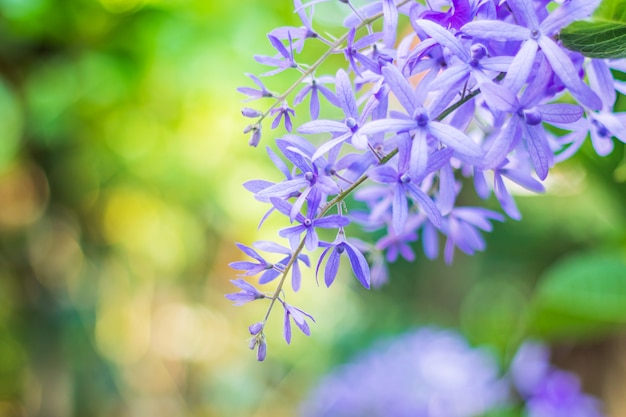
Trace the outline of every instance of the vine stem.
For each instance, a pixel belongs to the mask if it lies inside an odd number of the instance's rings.
[[[281,292],[289,272],[295,262],[305,246],[305,238],[303,238],[291,256],[282,274],[279,282],[271,298],[270,304],[267,310],[263,322],[264,327]],[[358,187],[362,184],[369,178],[367,174],[363,174],[347,188],[339,193],[324,206],[315,218],[318,219],[322,217],[334,206],[340,203]],[[440,122],[454,111],[467,102],[480,94],[480,89],[478,88],[447,108],[439,115],[434,119]],[[398,148],[396,148],[379,160],[378,166],[384,165],[392,159],[398,152]],[[494,80],[501,80],[506,74],[502,73]]]
[[[258,125],[269,115],[272,110],[286,99],[295,89],[299,85],[309,76],[331,55],[336,52],[347,39],[349,32],[347,32],[335,41],[325,53],[314,63],[306,70],[302,74],[297,81],[296,81],[282,94],[275,98],[274,102],[259,118],[256,123]],[[357,30],[370,25],[377,20],[384,16],[382,12],[362,21],[360,24],[356,26],[356,30]],[[396,5],[396,7],[400,7],[414,0],[403,0]]]

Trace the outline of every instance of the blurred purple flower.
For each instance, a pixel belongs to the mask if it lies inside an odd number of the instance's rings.
[[[471,348],[456,332],[425,328],[377,344],[351,361],[324,377],[301,407],[301,416],[306,417],[414,417],[475,417],[502,403],[506,398],[506,385],[498,376],[498,369],[495,359],[485,352]]]

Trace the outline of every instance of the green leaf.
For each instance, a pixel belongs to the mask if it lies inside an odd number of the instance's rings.
[[[557,264],[545,273],[538,286],[533,302],[533,312],[531,322],[531,331],[544,337],[581,336],[591,336],[613,328],[619,324],[626,324],[626,259],[622,254],[592,253],[571,257]]]
[[[604,0],[597,9],[590,21],[576,21],[560,31],[560,39],[568,49],[579,52],[588,57],[595,58],[626,58],[626,11],[623,0]]]

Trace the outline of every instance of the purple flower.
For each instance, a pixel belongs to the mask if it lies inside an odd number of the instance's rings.
[[[306,417],[360,417],[364,416],[379,417],[471,417],[482,415],[491,409],[505,403],[506,397],[506,385],[498,376],[498,368],[495,359],[485,351],[471,348],[460,335],[454,332],[432,328],[422,328],[389,340],[381,341],[323,377],[301,406],[301,416]]]
[[[349,63],[350,67],[357,75],[361,75],[361,71],[357,63],[357,61],[363,65],[367,69],[374,72],[379,72],[379,66],[377,62],[360,52],[360,50],[370,47],[383,37],[383,33],[374,33],[367,35],[355,42],[356,30],[353,26],[349,31],[347,39],[347,44],[344,50],[344,54]]]
[[[602,417],[603,415],[600,409],[600,401],[582,392],[579,380],[574,374],[557,369],[549,364],[549,352],[546,347],[536,342],[527,342],[520,348],[513,361],[511,368],[511,375],[516,387],[526,403],[526,414],[530,417]]]
[[[488,232],[492,231],[492,226],[490,220],[504,221],[504,217],[499,213],[489,210],[477,207],[457,207],[452,210],[449,215],[444,218],[443,232],[447,237],[444,252],[444,259],[447,264],[451,264],[453,259],[454,249],[456,246],[463,252],[469,255],[473,255],[476,251],[483,251],[485,248],[485,243],[479,231],[480,230]]]
[[[265,298],[267,297],[259,291],[254,287],[242,279],[230,280],[235,285],[243,290],[236,293],[227,294],[225,297],[231,301],[235,302],[235,306],[240,306],[252,301]]]
[[[538,177],[542,180],[546,178],[550,167],[553,163],[553,154],[549,146],[546,135],[541,123],[545,121],[551,123],[572,123],[580,119],[584,110],[579,106],[568,104],[538,104],[547,85],[549,78],[543,68],[540,68],[535,80],[524,92],[520,100],[507,88],[493,84],[484,84],[481,89],[488,104],[494,109],[511,113],[511,117],[500,135],[495,141],[485,157],[484,165],[488,167],[495,167],[502,162],[511,149],[515,148],[521,136],[525,141],[526,147]]]
[[[303,205],[305,201],[320,203],[328,194],[335,194],[339,191],[337,184],[327,175],[325,170],[321,170],[317,167],[325,162],[319,159],[315,162],[311,161],[310,153],[314,149],[304,139],[291,135],[277,141],[277,144],[285,156],[300,170],[301,174],[293,178],[287,168],[283,171],[288,175],[286,181],[265,187],[255,193],[255,198],[264,201],[268,201],[272,198],[288,198],[292,196],[297,196],[289,217],[292,222]]]
[[[310,95],[310,111],[311,119],[316,120],[319,116],[320,107],[318,90],[332,105],[339,107],[341,106],[335,95],[331,90],[324,86],[324,84],[334,83],[334,78],[329,76],[323,76],[315,78],[312,77],[306,81],[307,85],[301,89],[294,99],[294,105],[300,104],[309,93]]]
[[[409,152],[400,152],[401,159],[397,170],[388,165],[377,168],[370,172],[370,178],[375,181],[389,185],[389,191],[393,196],[383,201],[388,204],[391,203],[392,219],[392,225],[395,232],[399,233],[403,231],[409,212],[408,197],[410,197],[427,215],[432,223],[437,227],[441,227],[441,215],[438,209],[429,196],[416,185],[414,179],[418,179],[408,173],[409,157]]]
[[[255,55],[255,60],[260,63],[269,66],[277,67],[277,69],[261,74],[264,76],[274,75],[290,68],[298,68],[298,64],[294,61],[294,54],[291,36],[289,33],[288,35],[289,50],[287,50],[280,40],[274,36],[268,34],[268,38],[273,47],[277,50],[279,56],[278,58],[274,57]]]
[[[528,79],[538,50],[542,50],[552,69],[563,83],[576,98],[582,103],[593,109],[600,109],[602,104],[599,98],[580,78],[577,71],[568,55],[556,44],[552,37],[560,29],[575,20],[587,18],[593,11],[597,5],[597,1],[581,0],[570,0],[554,12],[550,14],[540,23],[540,19],[535,10],[532,0],[508,0],[507,3],[521,24],[515,24],[494,20],[469,22],[461,28],[462,32],[478,39],[504,41],[522,41],[521,47],[517,53],[504,80],[504,86],[513,91],[518,91]]]
[[[276,243],[267,241],[255,242],[254,246],[267,252],[282,254],[286,255],[285,257],[275,264],[275,268],[282,272],[290,261],[294,255],[293,251]],[[298,291],[300,288],[302,275],[300,268],[300,262],[304,263],[307,267],[311,267],[308,256],[304,254],[299,254],[291,266],[292,274],[292,287],[294,291]],[[278,274],[275,275],[265,274],[258,280],[261,285],[270,282],[278,276]]]
[[[260,278],[260,283],[270,282],[280,274],[279,270],[275,268],[275,265],[267,261],[262,257],[253,249],[240,243],[236,243],[237,247],[249,256],[256,260],[258,262],[240,261],[230,263],[229,266],[234,269],[238,270],[245,271],[244,276],[252,276],[264,272]]]
[[[306,336],[310,336],[310,329],[306,319],[307,318],[315,322],[314,318],[310,315],[300,309],[290,305],[283,301],[281,301],[284,309],[284,337],[287,343],[290,343],[292,334],[291,329],[291,320],[293,320],[296,325]]]
[[[462,160],[466,160],[470,162],[478,162],[482,157],[482,152],[479,145],[474,142],[469,136],[450,125],[432,120],[428,111],[422,104],[425,86],[419,85],[415,91],[404,75],[395,66],[389,65],[382,70],[386,82],[402,106],[407,111],[408,115],[401,118],[389,118],[370,122],[361,128],[361,134],[369,135],[384,132],[392,132],[396,133],[409,132],[414,135],[410,162],[411,166],[410,171],[413,176],[425,168],[427,162],[425,145],[428,137],[433,137],[455,150],[455,156]]]
[[[318,275],[319,269],[326,255],[329,254],[324,273],[324,282],[328,288],[333,283],[338,271],[340,262],[340,258],[343,253],[347,254],[353,271],[357,279],[366,289],[370,289],[370,268],[363,254],[353,245],[348,242],[345,238],[345,234],[341,230],[333,243],[320,242],[320,246],[326,247],[322,253],[319,259],[316,270],[316,276]]]
[[[340,122],[331,120],[318,120],[309,122],[302,125],[298,130],[299,133],[307,134],[330,133],[334,135],[334,138],[320,146],[312,157],[313,161],[330,151],[344,142],[350,140],[353,145],[358,149],[365,149],[367,146],[367,138],[359,133],[360,126],[367,117],[367,112],[359,116],[356,99],[352,88],[352,84],[346,72],[340,69],[337,73],[335,85],[336,89],[336,95],[345,116],[344,122]]]
[[[305,40],[311,38],[320,38],[320,36],[312,27],[312,14],[308,16],[301,1],[299,0],[294,0],[294,8],[301,20],[304,26],[299,28],[295,27],[280,27],[275,29],[270,32],[270,35],[282,40],[287,40],[291,39],[296,41],[293,46],[293,49],[298,52],[301,52],[303,48]]]
[[[253,88],[247,87],[241,87],[237,88],[237,91],[248,96],[249,97],[248,101],[260,98],[271,98],[276,96],[276,94],[269,91],[262,82],[259,78],[252,74],[247,73],[246,76],[253,80],[253,81],[259,88],[258,90]]]
[[[280,230],[279,235],[289,239],[292,248],[298,247],[301,234],[305,232],[305,246],[307,250],[312,251],[318,247],[319,239],[315,228],[339,228],[345,226],[350,222],[348,218],[340,215],[331,215],[319,218],[316,218],[317,206],[314,202],[309,201],[307,208],[307,217],[298,212],[294,220],[301,224]],[[271,198],[271,202],[277,210],[287,216],[291,215],[292,205],[285,201],[275,198]]]
[[[285,129],[290,133],[292,129],[292,124],[291,117],[295,116],[295,111],[289,107],[287,103],[283,102],[280,106],[271,110],[270,113],[272,115],[276,115],[271,126],[273,129],[277,128],[284,115],[284,121]]]

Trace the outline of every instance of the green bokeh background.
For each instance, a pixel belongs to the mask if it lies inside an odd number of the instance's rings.
[[[377,339],[426,324],[460,328],[473,344],[490,346],[504,365],[524,337],[541,337],[554,343],[557,361],[580,372],[588,389],[604,399],[616,417],[625,408],[608,386],[626,387],[626,360],[619,354],[626,317],[626,163],[621,142],[608,158],[598,158],[589,147],[550,173],[547,196],[518,196],[523,221],[498,224],[488,238],[488,252],[470,257],[458,253],[453,267],[419,256],[416,263],[391,266],[391,285],[366,293],[346,269],[331,290],[317,286],[310,272],[299,294],[288,294],[289,300],[317,318],[310,339],[298,333],[289,347],[282,341],[280,313],[270,321],[268,361],[260,365],[247,347],[247,326],[263,317],[265,305],[233,308],[223,295],[234,290],[228,281],[236,276],[226,265],[242,257],[233,243],[273,238],[282,224],[274,218],[259,232],[256,224],[266,210],[240,184],[253,178],[280,179],[262,149],[248,148],[237,86],[251,85],[244,72],[262,72],[251,56],[269,50],[264,34],[276,26],[298,23],[288,0],[223,2],[199,0],[0,0],[0,416],[294,416],[300,402],[322,374]],[[270,88],[279,91],[296,78],[288,76],[270,82]],[[329,73],[343,58],[332,57]],[[579,363],[583,362],[599,364],[589,371]],[[262,142],[271,144],[272,134],[266,131]],[[479,204],[468,192],[465,204]],[[322,49],[314,45],[309,57]],[[330,32],[341,30],[329,22]]]

